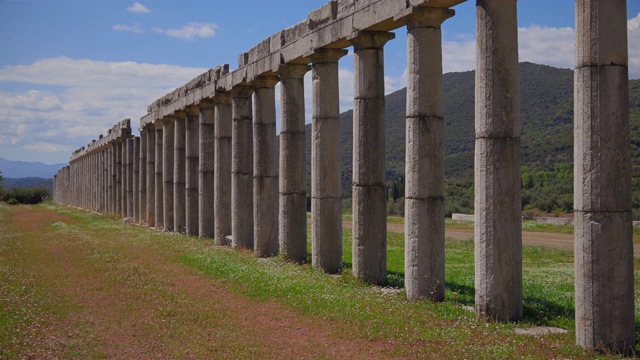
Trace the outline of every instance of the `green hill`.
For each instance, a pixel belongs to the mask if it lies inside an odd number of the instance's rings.
[[[557,210],[571,211],[573,184],[573,71],[529,63],[520,63],[523,187],[523,205],[524,209],[535,208],[546,211]],[[445,170],[446,176],[447,212],[472,212],[473,202],[474,113],[474,71],[444,74],[445,142]],[[394,182],[404,175],[405,140],[405,104],[406,88],[386,96],[386,134],[387,180],[391,188]],[[630,85],[630,101],[632,132],[632,153],[634,168],[634,208],[640,208],[640,80],[631,80]],[[351,194],[353,130],[352,125],[352,110],[340,115],[341,130],[343,198],[349,198]],[[309,162],[311,125],[307,125],[307,158]],[[640,210],[633,216],[640,219]]]

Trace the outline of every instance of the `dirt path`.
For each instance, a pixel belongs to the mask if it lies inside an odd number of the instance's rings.
[[[24,274],[21,285],[34,287],[48,294],[39,304],[42,309],[37,326],[29,327],[28,335],[8,349],[21,358],[273,358],[283,359],[316,358],[386,358],[400,345],[345,336],[349,332],[342,324],[307,315],[303,315],[274,301],[267,302],[249,298],[228,291],[223,283],[206,277],[176,262],[174,253],[135,239],[136,233],[123,227],[118,233],[126,234],[121,238],[109,238],[109,229],[93,230],[88,224],[80,224],[72,218],[41,207],[13,206],[5,213],[11,237],[0,239],[4,244],[0,258],[9,267],[19,267]],[[56,229],[57,235],[52,237],[50,229]]]
[[[557,249],[573,251],[574,236],[570,234],[535,232],[523,231],[523,245],[540,246]],[[445,237],[460,240],[469,240],[474,238],[474,229],[446,228]],[[394,223],[388,223],[387,226],[388,231],[400,233],[404,233],[404,224]],[[640,258],[640,246],[634,244],[634,257]],[[352,228],[352,221],[344,221],[343,226],[347,228]]]

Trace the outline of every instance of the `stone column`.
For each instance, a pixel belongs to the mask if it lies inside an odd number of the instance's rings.
[[[341,161],[340,142],[338,60],[349,52],[341,49],[319,49],[311,56],[312,64],[312,113],[311,160],[312,250],[312,265],[328,273],[337,273],[341,271],[342,263]]]
[[[234,88],[232,93],[233,101],[232,118],[233,116],[232,136],[232,247],[237,248],[253,249],[254,245],[253,232],[254,225],[253,216],[253,155],[252,100],[253,86],[247,85],[242,85]]]
[[[305,262],[307,258],[306,195],[305,126],[304,87],[304,75],[311,69],[307,64],[301,65],[288,64],[280,67],[279,72],[281,83],[281,121],[280,144],[279,211],[280,252],[287,258],[297,262]]]
[[[118,216],[122,216],[122,140],[120,140],[115,143],[115,192],[115,212]]]
[[[449,9],[416,7],[409,9],[405,18],[408,30],[407,41],[407,98],[406,107],[405,222],[405,284],[407,299],[412,300],[427,298],[436,301],[444,301],[445,289],[445,227],[444,204],[444,114],[443,105],[441,27],[442,22],[454,15],[454,11]]]
[[[574,76],[575,106],[574,138],[575,144],[574,182],[575,194],[575,293],[576,337],[578,345],[588,349],[632,353],[635,347],[632,207],[628,73],[627,14],[626,1],[576,0],[576,67]]]
[[[254,154],[253,168],[254,178],[253,185],[254,207],[254,233],[255,251],[258,257],[268,257],[278,254],[278,184],[277,151],[275,100],[275,86],[278,81],[278,76],[264,75],[254,80],[255,92],[255,113],[253,138],[254,142],[253,150]]]
[[[139,158],[139,181],[138,185],[139,189],[139,210],[138,215],[139,221],[143,224],[148,224],[147,211],[147,147],[148,135],[146,130],[143,127],[140,131]]]
[[[139,211],[140,201],[139,182],[140,176],[140,137],[133,137],[133,153],[132,157],[133,171],[133,183],[132,187],[133,191],[133,214],[134,222],[139,223],[140,221],[140,215]]]
[[[477,59],[475,101],[475,127],[476,133],[475,156],[475,314],[501,321],[518,321],[523,315],[521,205],[520,142],[520,97],[519,92],[517,18],[516,0],[477,0]]]
[[[163,174],[164,166],[163,162],[164,154],[164,143],[163,122],[158,120],[155,124],[155,147],[154,151],[155,155],[155,164],[154,168],[155,176],[155,183],[154,187],[155,193],[155,206],[154,210],[155,214],[155,225],[156,229],[164,229],[164,172]]]
[[[156,130],[153,124],[149,124],[144,130],[147,135],[146,149],[147,157],[146,171],[147,173],[147,184],[146,188],[147,196],[146,219],[148,227],[156,227],[156,220],[155,216],[156,212],[156,189],[155,187],[156,183],[155,179],[156,143]]]
[[[108,200],[109,198],[108,207],[108,214],[114,214],[115,212],[115,179],[115,143],[111,142],[109,146],[108,151]]]
[[[100,153],[101,155],[101,195],[100,193],[101,199],[101,207],[100,212],[106,215],[107,211],[106,209],[107,205],[107,179],[108,175],[107,162],[107,149],[103,148]]]
[[[186,166],[185,187],[186,191],[185,230],[186,234],[198,236],[199,232],[199,138],[199,110],[197,106],[192,106],[187,109],[186,114],[185,145]],[[212,192],[213,189],[213,183],[204,185],[209,187]]]
[[[162,152],[163,186],[163,212],[164,218],[163,222],[165,231],[174,231],[174,152],[175,130],[175,124],[174,119],[163,119],[163,148]]]
[[[185,233],[186,221],[186,216],[185,212],[186,208],[186,165],[185,144],[186,118],[184,113],[180,112],[175,119],[174,142],[174,227],[174,231],[178,233]]]
[[[126,204],[127,209],[126,212],[126,217],[133,218],[133,169],[134,139],[130,138],[126,140],[126,199],[127,197]]]
[[[367,282],[382,284],[386,281],[386,195],[385,172],[385,111],[384,88],[384,44],[395,37],[394,33],[369,31],[359,31],[349,38],[354,47],[354,76],[353,157],[353,272],[356,277]]]
[[[105,174],[106,188],[106,193],[105,214],[112,214],[111,205],[112,183],[111,170],[112,172],[112,163],[111,156],[112,144],[107,144],[105,151],[105,162],[106,170]]]
[[[215,139],[214,190],[214,204],[215,241],[216,245],[229,245],[225,237],[232,234],[231,201],[231,196],[232,190],[231,185],[232,155],[232,104],[230,94],[220,92],[214,97],[215,110],[214,114],[215,118],[215,124],[214,135]]]
[[[206,238],[214,238],[214,233],[215,227],[214,218],[215,214],[214,209],[216,199],[214,195],[215,191],[214,177],[215,155],[216,157],[214,131],[215,127],[214,120],[214,105],[212,100],[204,100],[199,103],[199,115],[198,119],[199,127],[199,177],[198,181],[199,203],[199,237]],[[218,239],[216,236],[215,241],[216,245],[225,245],[225,239]],[[230,178],[227,180],[229,188],[228,190],[230,195]],[[230,208],[227,215],[230,217]]]
[[[122,218],[128,217],[130,213],[128,206],[128,177],[129,179],[128,170],[128,160],[129,158],[127,154],[128,143],[128,139],[123,139],[122,144],[122,165],[122,178],[121,189],[122,195],[121,202],[122,200],[121,209],[122,209],[121,216]]]

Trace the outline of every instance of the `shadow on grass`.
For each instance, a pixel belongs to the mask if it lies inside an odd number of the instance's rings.
[[[551,325],[559,319],[564,319],[572,321],[575,319],[575,310],[574,306],[564,305],[535,296],[526,296],[524,299],[523,316],[524,314],[523,320],[537,325],[544,326]]]

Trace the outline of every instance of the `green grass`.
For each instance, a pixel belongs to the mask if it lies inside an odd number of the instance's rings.
[[[524,320],[515,324],[488,323],[463,308],[474,304],[474,247],[472,241],[446,239],[446,300],[441,303],[405,301],[402,288],[404,276],[404,234],[388,233],[387,242],[388,281],[384,287],[375,287],[358,281],[352,274],[351,229],[343,229],[343,261],[345,267],[341,275],[327,275],[308,265],[296,265],[281,258],[257,259],[252,252],[213,246],[210,240],[158,232],[146,228],[122,225],[115,219],[53,205],[39,205],[69,216],[79,224],[56,222],[49,229],[53,234],[64,235],[66,241],[90,244],[93,251],[87,261],[114,277],[108,281],[121,287],[123,294],[131,297],[143,294],[149,298],[166,296],[162,291],[151,290],[164,288],[162,277],[145,273],[145,269],[125,264],[118,248],[127,246],[171,254],[177,262],[196,269],[206,276],[217,279],[234,292],[263,301],[274,300],[310,317],[319,317],[345,325],[345,337],[364,337],[371,340],[390,339],[411,348],[420,348],[418,355],[427,357],[488,358],[586,358],[601,357],[575,346],[573,267],[573,252],[524,246],[523,254]],[[7,339],[2,340],[3,330],[16,328],[15,323],[30,324],[29,315],[17,314],[12,308],[18,298],[30,295],[15,287],[22,281],[10,282],[15,277],[0,264],[0,316],[0,344],[6,344]],[[539,325],[566,328],[570,333],[537,337],[517,336],[512,332],[516,328]],[[637,259],[635,263],[636,309],[636,323],[640,322],[640,264]],[[0,237],[0,255],[8,242],[6,234]],[[398,350],[398,356],[417,356],[410,350]],[[447,226],[469,226],[469,224],[448,221]],[[35,306],[34,317],[42,313],[43,305]],[[183,314],[167,313],[166,316],[190,316]],[[107,248],[103,244],[107,241],[116,242]],[[154,281],[139,281],[140,276]],[[48,304],[45,298],[37,303]],[[30,294],[39,292],[27,289]]]

